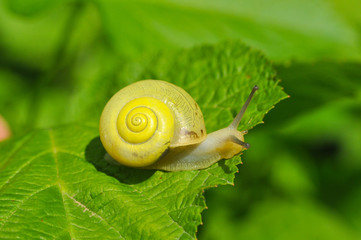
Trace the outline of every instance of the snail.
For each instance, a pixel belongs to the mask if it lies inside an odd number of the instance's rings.
[[[108,154],[119,163],[130,167],[176,171],[193,170],[206,168],[221,159],[229,159],[243,150],[249,148],[249,144],[244,142],[244,135],[248,130],[238,132],[237,128],[251,99],[258,87],[254,86],[251,93],[240,111],[229,126],[207,135],[203,115],[197,103],[185,90],[173,84],[159,80],[142,80],[127,86],[117,92],[107,103],[101,115],[99,128],[101,141]]]

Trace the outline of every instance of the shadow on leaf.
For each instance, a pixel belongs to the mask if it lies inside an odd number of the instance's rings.
[[[218,164],[223,170],[226,174],[231,174],[233,172],[231,168],[230,170],[230,167],[226,164],[226,160],[224,159],[223,159],[219,161]]]
[[[95,166],[97,170],[102,172],[117,179],[122,183],[127,184],[135,184],[140,183],[147,180],[154,174],[155,170],[149,170],[132,168],[116,164],[117,163],[112,163],[104,159],[106,152],[100,140],[100,137],[96,137],[90,141],[86,148],[85,152],[85,156],[86,160]]]

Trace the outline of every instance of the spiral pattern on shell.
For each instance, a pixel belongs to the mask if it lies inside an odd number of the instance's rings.
[[[131,100],[122,106],[116,119],[116,135],[111,136],[111,144],[107,144],[106,140],[104,145],[108,153],[115,159],[121,159],[122,163],[129,166],[139,167],[149,165],[153,163],[167,150],[174,133],[174,118],[172,113],[168,106],[158,99],[150,97],[142,97]]]
[[[120,136],[127,142],[135,144],[143,143],[147,141],[152,138],[158,126],[158,122],[157,117],[154,111],[150,107],[151,105],[149,99],[145,98],[138,98],[127,103],[121,110],[118,117],[117,122],[117,128]],[[153,103],[153,107],[155,106]]]

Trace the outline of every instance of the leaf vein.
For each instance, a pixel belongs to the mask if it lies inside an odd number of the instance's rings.
[[[27,161],[16,170],[13,175],[10,176],[7,180],[1,187],[0,185],[0,191],[2,191],[4,189],[5,185],[9,184],[11,180],[12,179],[16,176],[24,169],[34,160],[41,156],[46,154],[50,152],[49,151],[46,151],[42,152],[34,156]]]
[[[112,229],[119,234],[119,236],[123,239],[125,239],[115,227],[111,224],[104,218],[102,216],[95,212],[90,209],[82,203],[74,198],[75,197],[70,196],[67,192],[64,191],[65,196],[66,196],[73,201],[74,201],[75,204],[83,209],[83,212],[88,212],[92,215],[90,217],[94,216],[96,217],[105,223]]]
[[[188,237],[194,238],[186,231],[185,230],[183,226],[182,226],[177,222],[172,217],[166,209],[160,205],[155,201],[154,201],[148,197],[147,197],[139,190],[134,187],[136,186],[130,185],[134,190],[136,192],[141,195],[144,199],[148,200],[149,202],[155,206],[156,206],[160,209],[164,211],[165,215],[167,215],[176,225],[182,229],[184,233],[185,233],[190,236]]]
[[[21,201],[17,202],[17,203],[12,209],[8,215],[3,218],[4,221],[0,222],[2,225],[0,228],[1,229],[9,220],[16,212],[17,210],[21,210],[20,209],[19,207],[31,198],[37,194],[50,188],[56,185],[57,184],[48,184],[50,185],[46,185],[45,187],[38,190],[29,195],[27,195],[29,196]]]

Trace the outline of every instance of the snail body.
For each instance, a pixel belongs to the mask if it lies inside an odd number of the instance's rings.
[[[119,163],[126,166],[171,171],[193,170],[205,168],[224,158],[230,158],[249,147],[242,137],[247,131],[239,132],[237,127],[252,96],[257,88],[255,87],[247,101],[230,126],[207,135],[203,115],[198,105],[192,97],[181,88],[165,81],[155,80],[143,80],[127,86],[116,93],[107,103],[102,113],[100,121],[100,138],[108,154]]]

